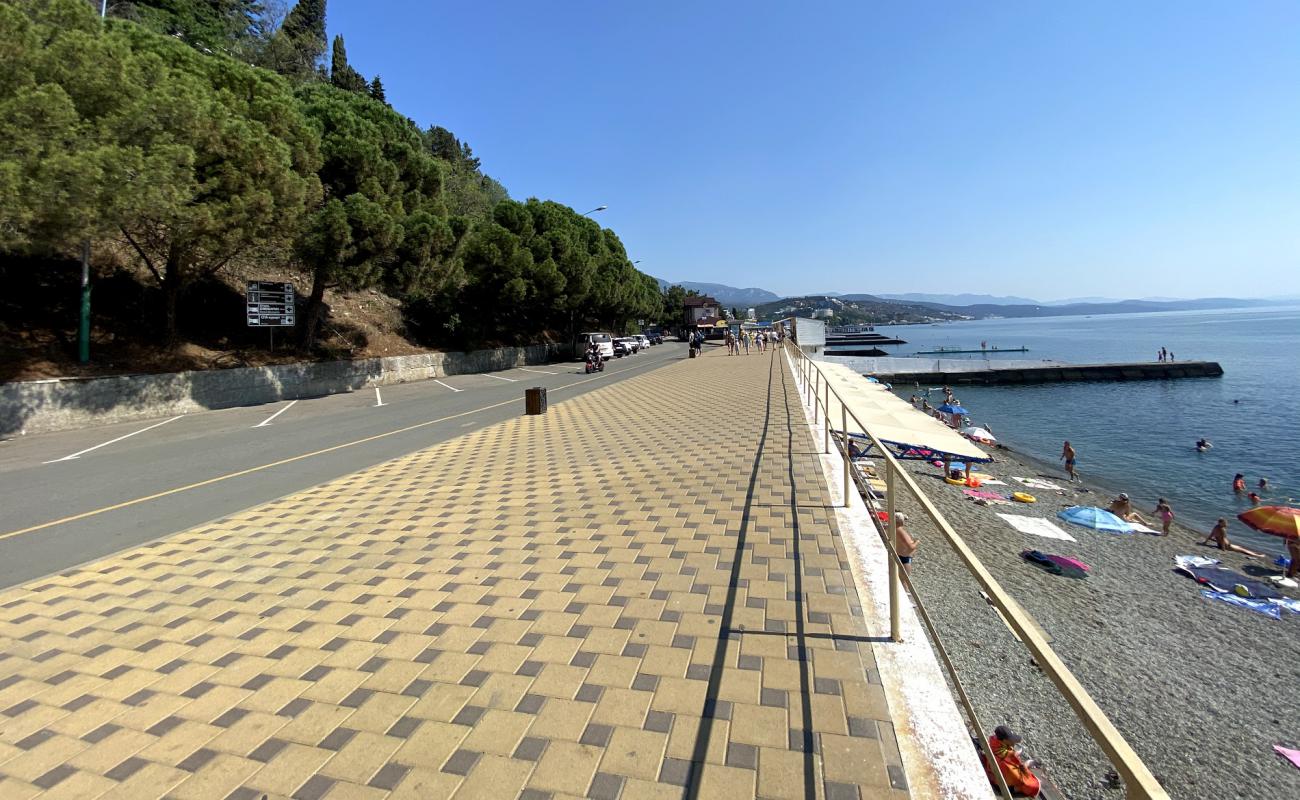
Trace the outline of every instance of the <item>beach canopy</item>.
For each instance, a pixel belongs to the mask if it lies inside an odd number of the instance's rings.
[[[986,462],[992,459],[972,442],[931,416],[917,409],[880,383],[872,383],[846,365],[820,361],[818,365],[831,387],[849,408],[848,431],[858,451],[864,455],[871,451],[871,441],[865,437],[864,425],[900,459],[922,459],[927,460],[948,458],[965,462]],[[839,428],[840,414],[833,400],[830,414],[833,427]]]
[[[963,407],[949,403],[944,403],[937,408],[938,411],[949,414],[965,414],[969,412]]]
[[[1300,538],[1300,509],[1291,507],[1279,506],[1260,506],[1237,515],[1239,520],[1256,531],[1286,538]]]
[[[1061,519],[1069,523],[1100,531],[1119,533],[1131,533],[1133,529],[1132,525],[1107,510],[1096,507],[1086,506],[1072,506],[1061,511],[1056,515]]]

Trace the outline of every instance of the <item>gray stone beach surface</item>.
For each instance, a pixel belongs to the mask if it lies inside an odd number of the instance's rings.
[[[1071,505],[1107,506],[1113,495],[1098,487],[1069,483],[1060,469],[999,448],[993,462],[978,469],[1011,484],[982,487],[996,492],[1029,491],[1037,503],[978,506],[925,462],[905,462],[924,491],[1004,587],[1030,612],[1050,637],[1055,650],[1174,798],[1197,800],[1208,798],[1300,798],[1300,771],[1273,752],[1274,743],[1300,748],[1300,616],[1284,613],[1280,621],[1201,596],[1196,582],[1173,571],[1175,554],[1193,554],[1222,559],[1225,566],[1248,575],[1279,574],[1269,559],[1250,559],[1199,545],[1205,535],[1175,525],[1169,536],[1117,535],[1093,531],[1055,519],[1057,512]],[[1121,798],[1124,792],[1106,776],[1111,767],[1059,694],[981,596],[976,583],[910,497],[899,502],[920,545],[912,575],[923,602],[932,615],[986,726],[1005,724],[1024,736],[1026,746],[1070,798]],[[1054,575],[1020,558],[1025,548],[1077,558],[1092,567],[1085,580]],[[1077,541],[1067,542],[1020,533],[997,516],[998,512],[1051,519]],[[1043,478],[1063,487],[1063,492],[1023,489],[1010,476]],[[1151,506],[1137,508],[1151,522]]]

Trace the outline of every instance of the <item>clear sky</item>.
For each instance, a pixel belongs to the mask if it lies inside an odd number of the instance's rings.
[[[517,198],[551,198],[582,211],[607,203],[598,219],[618,233],[641,269],[659,277],[762,287],[785,295],[818,292],[985,292],[1048,300],[1079,296],[1263,296],[1300,294],[1300,4],[1286,1],[1106,2],[716,2],[331,0],[329,33],[344,34],[351,63],[367,76],[381,73],[391,104],[423,125],[442,124],[470,143],[486,169]]]

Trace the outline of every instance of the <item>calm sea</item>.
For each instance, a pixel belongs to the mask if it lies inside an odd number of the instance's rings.
[[[1157,497],[1169,499],[1180,521],[1207,531],[1219,516],[1229,517],[1231,536],[1249,547],[1282,554],[1281,539],[1252,532],[1234,518],[1250,504],[1230,491],[1234,473],[1244,472],[1249,488],[1266,476],[1270,487],[1264,494],[1264,503],[1300,506],[1300,306],[1263,309],[993,320],[877,328],[909,342],[886,349],[899,357],[938,347],[976,349],[982,341],[1001,348],[1028,347],[1029,353],[1005,354],[1006,359],[1049,359],[1085,363],[1155,360],[1160,346],[1172,351],[1178,360],[1217,360],[1226,372],[1222,378],[1132,382],[1099,382],[957,389],[957,396],[976,424],[988,424],[1006,445],[1053,463],[1067,438],[1078,452],[1078,470],[1083,477],[1129,492],[1141,512],[1152,511]],[[1211,440],[1214,449],[1198,454],[1194,445],[1201,436]],[[898,387],[905,398],[913,387]]]

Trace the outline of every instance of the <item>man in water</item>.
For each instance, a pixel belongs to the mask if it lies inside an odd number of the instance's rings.
[[[1071,481],[1077,481],[1079,479],[1075,471],[1076,453],[1067,439],[1064,443],[1063,450],[1060,458],[1064,460],[1065,468],[1069,476]]]
[[[1263,558],[1264,554],[1253,551],[1231,542],[1227,536],[1227,518],[1219,518],[1216,524],[1202,545],[1208,544],[1212,539],[1220,550],[1228,552],[1236,552],[1252,558]]]
[[[1212,448],[1214,446],[1208,440],[1202,437],[1196,442],[1196,449],[1200,452],[1204,452]]]

